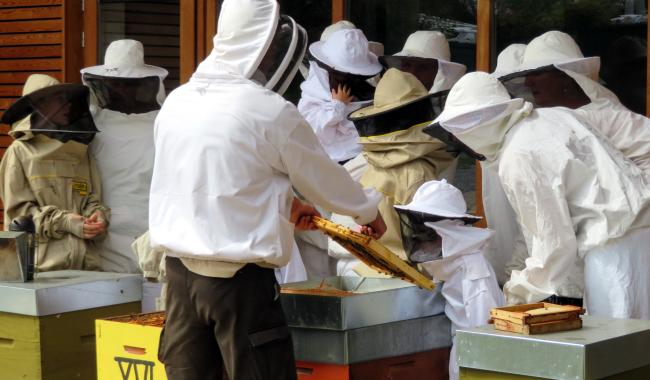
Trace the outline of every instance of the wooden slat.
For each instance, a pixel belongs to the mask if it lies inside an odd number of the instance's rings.
[[[63,4],[63,0],[2,0],[0,3],[0,8],[16,8],[23,7],[42,6],[46,6],[59,5]]]
[[[0,98],[0,109],[5,110],[8,108],[15,102],[16,98]]]
[[[53,33],[45,33],[23,34],[12,34],[0,35],[0,46],[19,45],[31,45],[54,44],[59,44],[63,42],[63,33],[59,32],[55,32]]]
[[[10,46],[8,47],[0,46],[0,59],[11,58],[39,58],[62,57],[62,47],[59,45],[42,45],[40,46]]]
[[[10,131],[10,126],[9,126],[5,124],[0,124],[0,132],[4,134],[8,133],[9,129]],[[1,110],[0,113],[0,117],[1,117],[3,112]]]
[[[30,33],[39,32],[62,31],[63,27],[62,21],[57,19],[52,20],[45,20],[23,21],[0,22],[0,33]]]
[[[62,18],[63,14],[63,10],[61,6],[54,6],[50,7],[19,8],[11,9],[0,9],[0,20],[6,21],[7,20],[23,20],[46,19],[53,19]]]
[[[63,59],[59,58],[47,58],[43,59],[30,59],[0,60],[0,71],[30,71],[53,70],[61,70],[63,67]]]
[[[20,85],[0,85],[0,97],[20,97],[22,94],[22,86]]]
[[[10,136],[5,134],[6,135],[0,135],[0,146],[5,147],[9,146],[13,141],[13,140]]]
[[[16,84],[23,85],[29,76],[35,72],[0,72],[0,84]],[[62,82],[62,75],[61,71],[44,71],[37,73],[48,75],[53,77]]]

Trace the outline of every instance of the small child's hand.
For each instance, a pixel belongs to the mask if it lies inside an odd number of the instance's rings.
[[[91,239],[105,232],[106,228],[106,223],[100,215],[101,211],[97,211],[89,217],[84,220],[83,231],[85,239]]]
[[[351,89],[350,89],[345,85],[343,85],[339,84],[337,89],[332,89],[331,92],[332,98],[341,102],[347,105],[347,104],[351,103],[354,99],[354,97],[351,93]]]

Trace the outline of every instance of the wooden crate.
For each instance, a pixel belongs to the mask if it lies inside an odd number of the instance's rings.
[[[0,379],[44,380],[96,379],[95,351],[95,319],[140,311],[140,302],[135,302],[38,317],[0,312]]]
[[[538,334],[579,329],[582,327],[582,320],[579,316],[584,313],[584,309],[576,306],[560,305],[540,302],[540,303],[527,304],[495,308],[490,311],[491,321],[497,330],[512,332],[528,335],[533,334]]]

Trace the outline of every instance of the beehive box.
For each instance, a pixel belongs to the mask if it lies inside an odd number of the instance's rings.
[[[160,333],[164,324],[164,312],[148,313],[149,314],[130,315],[96,320],[96,328],[97,344],[96,342],[98,380],[166,380],[166,375],[163,364],[158,359],[158,349]]]
[[[582,326],[582,320],[579,316],[584,313],[584,309],[574,306],[553,304],[540,302],[540,303],[527,304],[496,308],[490,311],[491,321],[497,330],[512,332],[528,335],[580,329]]]
[[[94,379],[96,375],[94,319],[140,311],[140,276],[93,272],[73,271],[59,271],[38,274],[35,282],[23,283],[0,283],[0,379],[46,380]]]

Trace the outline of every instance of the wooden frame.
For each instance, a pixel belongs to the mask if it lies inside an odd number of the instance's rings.
[[[213,47],[213,38],[216,33],[217,23],[218,4],[217,0],[181,0],[180,40],[181,46],[180,79],[182,84],[190,78],[196,67],[211,51]]]

